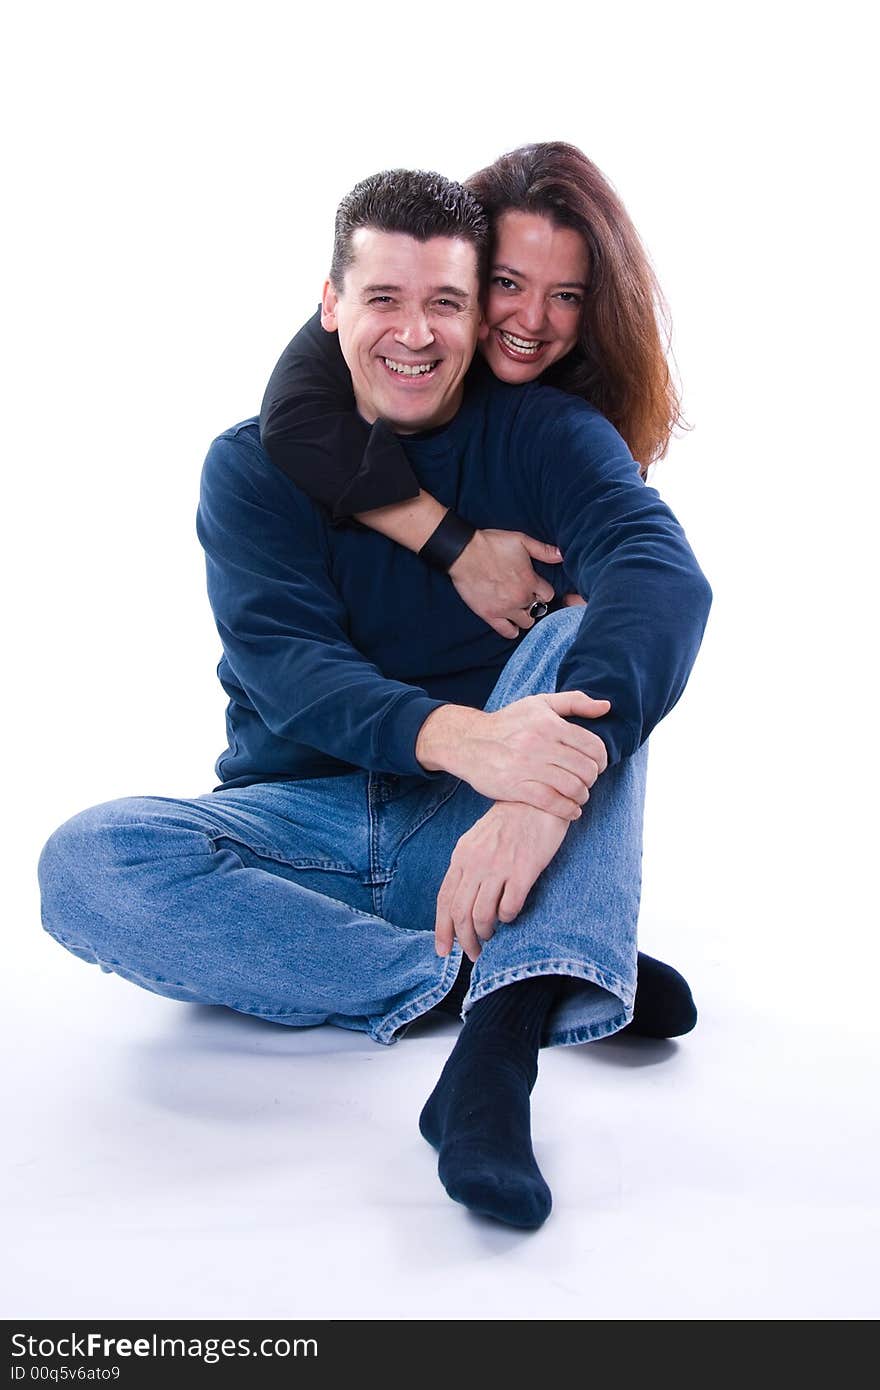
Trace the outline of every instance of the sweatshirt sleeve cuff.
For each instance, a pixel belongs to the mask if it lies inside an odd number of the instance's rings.
[[[434,699],[419,692],[394,705],[383,717],[378,732],[378,748],[383,764],[387,764],[387,770],[403,775],[415,775],[434,781],[446,773],[428,771],[419,763],[415,755],[416,742],[422,726],[431,713],[448,702]]]
[[[340,520],[362,512],[412,499],[419,496],[420,486],[399,440],[384,422],[379,419],[372,427],[360,467],[336,501],[333,510],[333,520]]]
[[[576,716],[566,716],[567,722],[592,732],[600,738],[605,746],[608,759],[608,766],[612,766],[635,753],[640,744],[640,740],[635,731],[624,721],[607,716],[594,719]]]

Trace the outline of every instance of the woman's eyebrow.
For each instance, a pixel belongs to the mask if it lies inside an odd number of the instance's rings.
[[[510,266],[498,263],[492,265],[493,272],[500,271],[505,272],[510,275],[523,279],[528,278],[526,274]],[[554,282],[558,287],[565,288],[573,288],[586,289],[587,286],[585,281],[579,281],[567,282],[562,281],[558,282]]]

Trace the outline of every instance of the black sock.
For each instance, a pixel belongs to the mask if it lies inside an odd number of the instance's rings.
[[[568,982],[559,976],[539,976],[495,990],[473,1006],[439,1080],[420,1117],[420,1132],[439,1152],[438,1173],[449,1195],[470,1209],[525,1229],[539,1227],[549,1214],[552,1202],[550,1191],[537,1166],[531,1144],[529,1097],[537,1076],[540,1039],[547,1013]]]
[[[460,1020],[462,1004],[470,984],[472,969],[472,963],[467,956],[462,954],[458,975],[450,992],[429,1011],[447,1014]]]
[[[653,1038],[670,1038],[684,1035],[693,1029],[697,1021],[697,1012],[689,985],[684,977],[670,966],[643,953],[639,953],[637,983],[633,1017],[629,1025],[620,1031]]]
[[[638,956],[637,983],[633,1017],[629,1025],[619,1031],[654,1038],[669,1038],[684,1035],[693,1029],[697,1020],[697,1013],[689,985],[681,974],[665,963],[640,952]],[[430,1012],[438,1012],[460,1019],[462,1004],[470,983],[472,964],[463,954],[458,976],[452,989]]]

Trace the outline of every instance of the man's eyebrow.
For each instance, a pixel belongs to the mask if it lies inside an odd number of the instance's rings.
[[[389,284],[376,284],[364,286],[362,293],[369,294],[394,292],[398,293],[402,291],[400,286]],[[450,285],[442,285],[433,288],[431,293],[440,294],[450,294],[460,298],[468,298],[468,291],[459,287]]]
[[[498,263],[492,265],[492,272],[501,271],[513,276],[523,279],[529,278],[524,273],[510,266]],[[562,281],[558,282],[554,282],[558,287],[586,289],[587,285],[586,281],[579,281],[567,282]]]

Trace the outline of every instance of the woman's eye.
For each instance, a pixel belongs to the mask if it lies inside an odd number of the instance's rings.
[[[582,298],[578,293],[565,291],[558,293],[557,297],[564,303],[579,306],[582,304]]]
[[[493,278],[493,284],[496,285],[505,290],[517,289],[516,283],[508,277],[502,276],[497,276]]]

